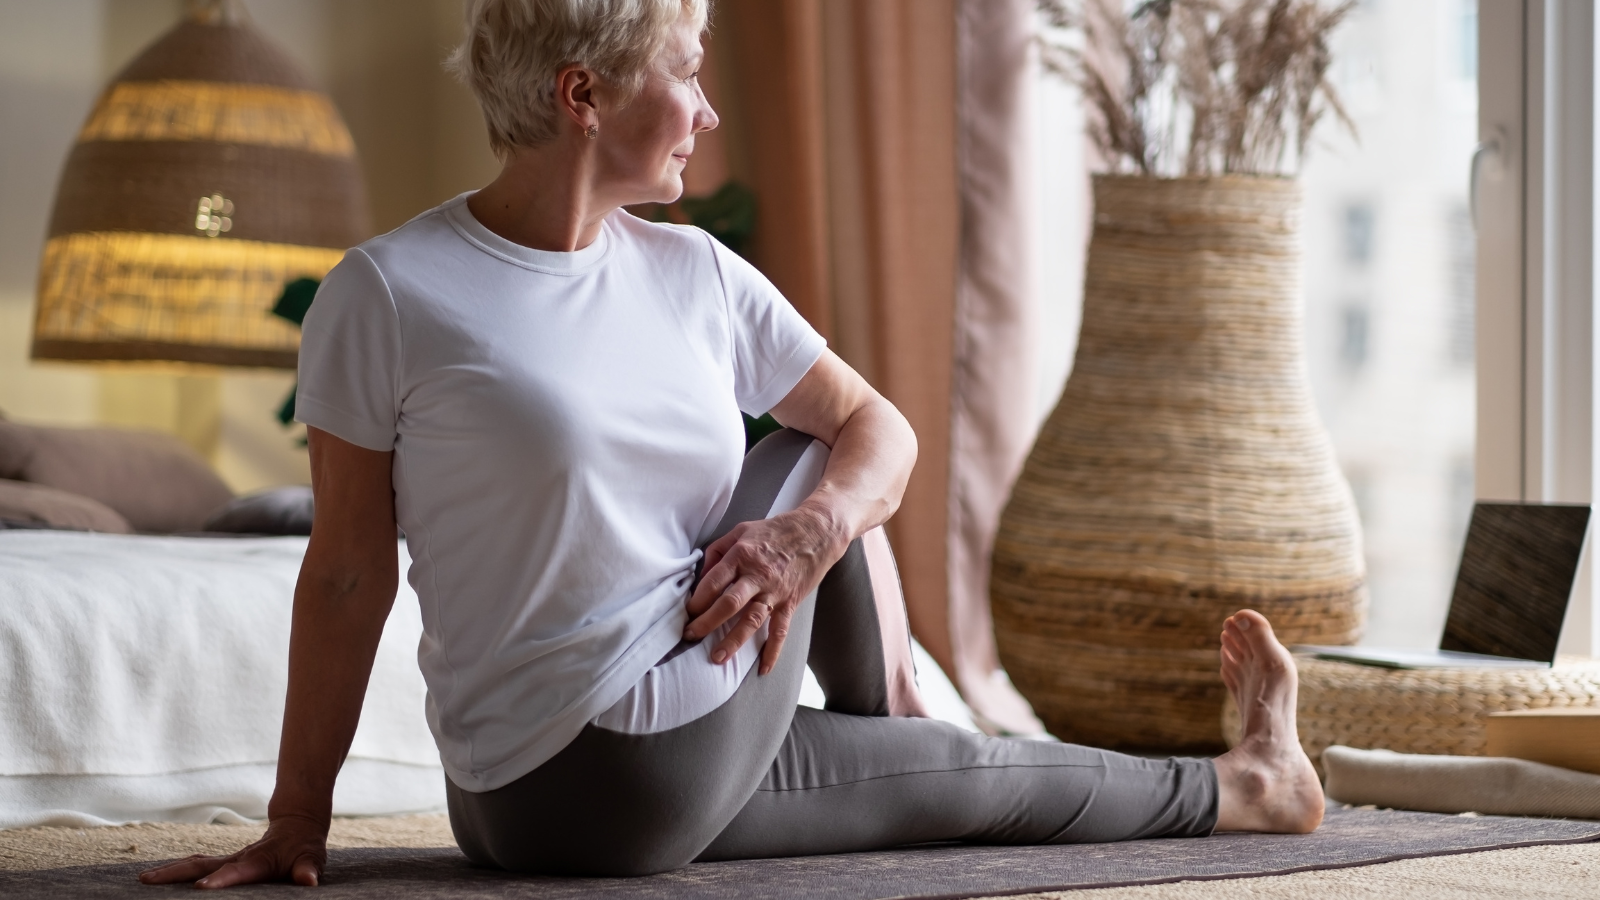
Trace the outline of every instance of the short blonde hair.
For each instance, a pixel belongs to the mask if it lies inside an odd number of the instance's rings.
[[[474,92],[482,108],[492,149],[503,159],[517,146],[535,146],[555,137],[560,123],[555,100],[555,75],[564,66],[576,64],[590,68],[618,89],[625,103],[641,91],[649,67],[666,42],[670,29],[687,16],[704,27],[710,13],[710,0],[468,0],[464,40],[451,55],[446,65]]]

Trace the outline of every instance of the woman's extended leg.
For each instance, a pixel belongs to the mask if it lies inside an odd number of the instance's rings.
[[[856,851],[932,841],[964,840],[994,843],[1067,843],[1204,835],[1215,828],[1298,833],[1316,828],[1323,810],[1320,786],[1294,731],[1294,667],[1262,616],[1247,610],[1229,619],[1224,636],[1224,672],[1230,689],[1248,712],[1242,745],[1214,761],[1198,759],[1149,760],[1073,745],[989,738],[929,720],[868,718],[799,709],[771,770],[744,809],[699,859],[714,860]]]

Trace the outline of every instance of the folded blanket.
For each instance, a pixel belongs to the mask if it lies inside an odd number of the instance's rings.
[[[1513,758],[1406,754],[1385,750],[1361,750],[1334,745],[1323,752],[1322,761],[1327,774],[1326,791],[1328,798],[1350,804],[1442,813],[1475,812],[1500,815],[1543,816],[1600,819],[1600,776]]]

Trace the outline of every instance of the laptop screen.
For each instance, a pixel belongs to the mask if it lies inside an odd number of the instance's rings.
[[[1479,503],[1474,507],[1440,649],[1552,662],[1571,594],[1590,514],[1588,505]]]

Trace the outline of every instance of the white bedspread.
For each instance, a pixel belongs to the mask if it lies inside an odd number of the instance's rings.
[[[271,791],[285,691],[288,634],[293,590],[306,538],[174,538],[37,531],[2,531],[0,540],[0,829],[31,825],[262,818]],[[422,626],[416,598],[404,579],[380,645],[357,734],[335,792],[336,815],[388,814],[442,809],[444,776],[423,714],[424,686],[414,658]]]

